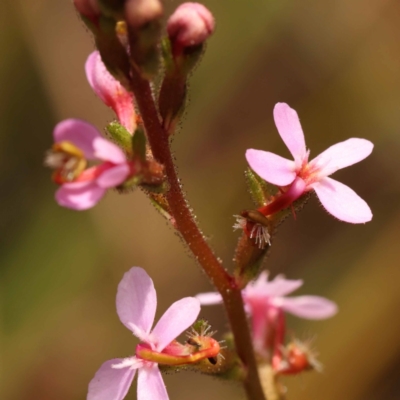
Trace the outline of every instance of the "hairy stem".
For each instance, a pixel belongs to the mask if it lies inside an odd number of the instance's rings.
[[[149,83],[133,70],[132,75],[131,86],[136,98],[140,113],[144,123],[152,151],[156,160],[164,165],[170,187],[166,195],[172,214],[176,222],[176,226],[181,235],[212,283],[222,295],[234,338],[237,352],[247,371],[246,378],[244,384],[248,399],[255,400],[261,400],[265,399],[259,378],[249,330],[240,289],[233,278],[226,271],[207,243],[195,221],[182,191],[173,161],[167,132],[162,128],[155,105]]]

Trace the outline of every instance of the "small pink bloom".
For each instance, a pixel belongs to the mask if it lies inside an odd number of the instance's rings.
[[[306,148],[304,136],[297,113],[285,103],[277,103],[274,109],[274,120],[280,135],[294,158],[294,160],[288,160],[272,153],[260,150],[250,149],[246,150],[246,158],[251,168],[263,179],[278,186],[286,186],[292,184],[296,178],[305,181],[305,191],[314,190],[322,204],[329,213],[341,220],[352,223],[364,223],[372,220],[372,213],[366,202],[347,186],[327,177],[338,170],[354,164],[364,159],[372,152],[373,144],[368,140],[356,138],[352,138],[332,146],[312,160],[308,162],[309,152]]]
[[[85,68],[87,79],[94,92],[108,107],[112,108],[121,124],[131,133],[133,134],[136,128],[136,115],[133,102],[133,94],[129,92],[109,73],[104,64],[98,51],[95,51],[90,54],[85,64]]]
[[[63,149],[50,151],[46,163],[56,170],[56,181],[62,185],[57,191],[55,197],[59,205],[77,210],[83,210],[93,207],[103,196],[107,189],[115,187],[124,182],[128,176],[133,173],[132,168],[128,162],[124,153],[114,144],[102,137],[95,127],[86,122],[76,119],[68,119],[57,124],[53,132],[55,144],[53,148],[58,146],[63,147],[66,143],[74,149],[78,155],[63,153]],[[75,177],[74,170],[81,160],[86,164],[86,160],[92,160],[101,161],[102,163],[79,172]],[[68,178],[70,173],[74,178]]]
[[[175,339],[195,321],[200,311],[199,301],[192,297],[184,298],[172,304],[152,330],[157,304],[156,292],[152,280],[142,268],[132,267],[124,276],[118,287],[116,302],[118,316],[123,324],[137,336],[142,342],[139,346],[146,346],[157,352],[162,352]],[[137,400],[168,400],[168,395],[157,363],[142,359],[138,355],[123,359],[115,359],[105,362],[97,372],[89,385],[87,400],[122,400],[126,395],[133,380],[136,370],[138,370]]]
[[[331,317],[337,313],[337,308],[336,304],[329,300],[318,296],[307,296],[285,297],[290,293],[302,286],[303,280],[289,280],[280,275],[275,277],[272,281],[268,281],[268,272],[262,272],[257,280],[249,283],[245,289],[243,289],[242,294],[246,309],[252,319],[252,328],[254,344],[257,351],[263,352],[270,337],[270,333],[271,329],[278,329],[279,319],[283,317],[283,313],[287,312],[302,318],[319,320]],[[222,296],[218,293],[212,292],[199,294],[196,297],[202,305],[222,304]],[[281,336],[283,332],[277,332]]]
[[[209,10],[200,3],[188,2],[180,5],[170,17],[167,24],[167,31],[172,43],[180,48],[198,45],[202,43],[213,33],[215,26],[215,21],[213,16]]]

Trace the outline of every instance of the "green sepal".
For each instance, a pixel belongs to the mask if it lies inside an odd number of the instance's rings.
[[[138,68],[142,76],[147,79],[151,80],[158,75],[159,69],[160,54],[158,46],[160,38],[161,28],[161,24],[159,20],[155,20],[146,24],[135,32],[130,32],[128,36],[129,37],[131,53],[131,58]],[[128,27],[128,33],[129,31],[129,25]]]
[[[191,46],[184,49],[183,54],[177,61],[181,70],[183,74],[188,75],[196,66],[200,60],[204,52],[205,48],[205,42],[195,46]]]
[[[170,212],[167,206],[166,201],[164,196],[158,196],[150,195],[149,193],[149,198],[152,204],[160,214],[170,222],[172,222],[174,219],[170,213]]]
[[[255,172],[248,168],[245,172],[245,178],[248,190],[251,197],[256,207],[260,207],[265,205],[270,201],[271,197],[275,195],[277,191],[276,187],[268,183],[258,176]]]
[[[132,157],[133,153],[133,139],[132,135],[128,132],[126,128],[117,122],[115,120],[106,126],[106,131],[108,135],[112,140],[115,143],[124,150],[128,157]]]
[[[142,188],[146,191],[150,193],[157,194],[163,194],[167,192],[169,188],[169,184],[166,182],[162,182],[162,183],[158,185],[154,185],[143,183],[141,185]]]
[[[117,190],[121,193],[128,193],[135,189],[140,185],[142,178],[140,175],[135,175],[130,178],[117,187]]]
[[[122,19],[123,17],[123,12],[124,0],[96,0],[98,1],[98,5],[101,11],[101,13],[107,16],[111,17],[116,20]]]
[[[144,130],[140,127],[138,127],[135,131],[132,137],[132,134],[131,137],[131,149],[135,157],[139,157],[143,162],[146,158],[146,147],[147,141],[146,136]]]
[[[171,43],[168,37],[164,36],[161,40],[160,45],[161,43],[161,52],[163,64],[165,68],[166,71],[170,71],[174,69],[175,66],[172,54]]]

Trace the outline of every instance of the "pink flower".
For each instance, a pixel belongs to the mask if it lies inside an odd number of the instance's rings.
[[[123,324],[143,342],[137,346],[136,355],[125,359],[113,359],[104,363],[97,372],[89,385],[87,400],[122,400],[127,393],[137,370],[138,370],[137,400],[168,400],[168,395],[157,363],[141,357],[138,353],[146,348],[158,354],[167,348],[169,344],[195,321],[200,311],[199,301],[192,297],[184,298],[172,304],[152,330],[156,310],[157,300],[153,282],[146,272],[141,268],[133,266],[124,276],[118,287],[116,302],[118,316]]]
[[[133,134],[136,128],[136,115],[133,102],[133,94],[127,91],[108,71],[103,63],[99,51],[95,51],[90,54],[85,64],[85,68],[87,79],[94,92],[108,107],[112,108],[121,124],[131,133]]]
[[[95,127],[86,122],[76,119],[67,119],[57,124],[53,132],[55,144],[52,149],[47,155],[45,163],[50,167],[55,169],[54,180],[61,185],[55,196],[59,205],[76,210],[83,210],[93,207],[103,196],[107,189],[118,186],[134,173],[134,168],[127,160],[125,154],[114,144],[102,137]],[[87,160],[94,160],[101,161],[101,164],[86,169]]]
[[[253,339],[256,350],[263,353],[266,347],[272,346],[272,343],[268,343],[271,338],[271,330],[279,329],[280,320],[283,316],[284,311],[302,318],[315,320],[329,318],[337,313],[337,308],[336,304],[329,300],[318,296],[307,296],[287,297],[285,296],[302,286],[303,280],[289,280],[280,275],[276,276],[272,281],[268,281],[268,272],[262,272],[257,280],[249,283],[245,289],[243,289],[242,294],[246,309],[252,319],[252,327]],[[222,304],[222,296],[218,293],[214,292],[198,294],[196,297],[202,305]],[[283,332],[278,332],[278,335],[282,336]]]
[[[302,183],[298,186],[304,187],[304,192],[314,190],[322,204],[329,213],[341,220],[352,223],[364,223],[372,220],[372,213],[366,202],[347,186],[327,177],[336,171],[356,163],[364,159],[372,152],[373,144],[368,140],[356,138],[352,138],[332,146],[312,160],[308,162],[309,152],[306,148],[304,136],[297,113],[285,103],[277,103],[274,109],[274,120],[280,135],[293,156],[294,160],[288,160],[272,153],[253,149],[247,149],[246,158],[251,168],[263,179],[278,186],[286,186],[292,184],[295,180]]]
[[[201,44],[213,33],[215,26],[215,21],[213,16],[209,10],[200,3],[188,2],[180,5],[170,17],[167,24],[167,32],[174,46],[180,49]]]

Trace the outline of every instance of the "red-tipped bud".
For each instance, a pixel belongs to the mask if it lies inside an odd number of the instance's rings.
[[[73,0],[76,8],[79,13],[83,16],[93,21],[94,22],[100,15],[100,10],[98,5],[97,0]]]
[[[133,28],[137,29],[142,27],[148,23],[160,19],[163,13],[163,8],[161,2],[158,0],[127,0],[125,6],[125,17],[128,25]]]
[[[306,371],[311,370],[322,371],[322,364],[316,359],[316,353],[310,347],[310,342],[302,342],[294,338],[293,342],[289,343],[283,350],[282,358],[278,357],[274,358],[273,363],[274,369],[278,374],[291,375],[297,374]]]
[[[191,3],[185,3],[179,6],[169,19],[167,25],[167,31],[174,50],[201,44],[213,33],[215,26],[215,19],[209,10],[201,4],[189,2]]]

